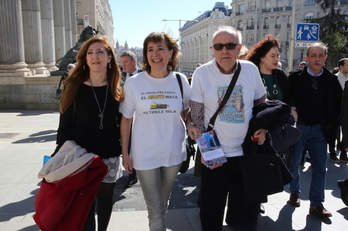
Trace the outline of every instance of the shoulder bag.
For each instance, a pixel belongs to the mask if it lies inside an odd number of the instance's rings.
[[[207,131],[209,131],[213,130],[216,118],[219,113],[225,105],[229,98],[237,81],[239,75],[241,70],[241,66],[239,62],[237,60],[237,69],[231,80],[231,81],[225,94],[223,99],[219,105],[218,109],[216,111],[209,121]],[[195,164],[194,175],[197,177],[201,177],[201,172],[202,167],[201,160],[201,154],[199,149],[198,148],[195,160]]]

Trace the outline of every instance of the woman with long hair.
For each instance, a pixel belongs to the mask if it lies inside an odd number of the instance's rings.
[[[98,231],[108,230],[107,229],[112,210],[115,183],[121,172],[119,156],[121,152],[119,124],[120,119],[119,108],[119,104],[123,99],[123,94],[119,84],[120,80],[120,70],[117,64],[113,49],[105,37],[93,37],[85,42],[77,54],[77,64],[71,71],[68,78],[64,82],[64,89],[62,93],[60,107],[60,119],[57,137],[57,146],[56,153],[66,140],[73,140],[86,150],[99,156],[108,167],[108,173],[104,178],[97,192],[96,199],[93,204],[86,222],[84,230],[89,231],[95,230],[95,206],[97,211],[98,221]]]

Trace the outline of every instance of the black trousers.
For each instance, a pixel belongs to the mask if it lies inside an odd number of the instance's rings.
[[[244,193],[242,176],[239,164],[240,157],[228,158],[228,162],[224,164],[220,167],[212,170],[203,166],[202,167],[201,189],[200,196],[200,216],[202,228],[203,231],[221,231],[222,229],[223,220],[227,197],[228,195],[228,205],[229,209],[226,215],[226,220],[229,226],[233,227],[233,230],[238,231],[253,231],[257,230],[257,222],[260,210],[260,203],[255,201],[246,200]]]

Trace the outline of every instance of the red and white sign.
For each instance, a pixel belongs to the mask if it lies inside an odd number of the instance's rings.
[[[90,25],[90,19],[89,15],[84,15],[84,27],[88,27],[86,26]]]

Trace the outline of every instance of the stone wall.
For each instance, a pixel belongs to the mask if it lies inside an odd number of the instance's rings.
[[[55,93],[61,76],[50,76],[48,77],[0,77],[0,109],[25,109],[48,110],[58,110],[59,104],[55,97]]]

